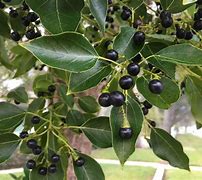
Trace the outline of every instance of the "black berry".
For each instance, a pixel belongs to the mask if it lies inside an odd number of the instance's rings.
[[[109,107],[111,104],[110,94],[108,93],[103,93],[99,96],[98,101],[100,105],[100,106],[105,107]]]
[[[130,139],[131,138],[133,134],[133,130],[130,128],[120,128],[119,131],[119,136],[123,139]]]
[[[13,18],[16,18],[18,16],[18,12],[16,10],[12,9],[11,9],[9,13],[9,16]]]
[[[144,115],[147,115],[149,112],[149,110],[145,107],[143,107],[142,110]]]
[[[38,97],[44,97],[45,96],[45,92],[39,91],[37,94]]]
[[[196,2],[198,5],[202,5],[202,0],[197,0],[197,2]]]
[[[33,160],[28,160],[26,164],[26,167],[29,169],[34,169],[36,166],[36,162]]]
[[[42,153],[42,148],[39,146],[37,146],[33,148],[32,151],[34,155],[38,155]]]
[[[145,36],[144,32],[140,31],[137,31],[134,35],[133,37],[134,43],[138,45],[143,44],[145,40]]]
[[[129,19],[131,16],[131,11],[129,10],[123,10],[121,14],[121,16],[122,20],[126,20],[125,21]]]
[[[106,22],[111,23],[115,22],[114,21],[114,20],[111,16],[107,16],[106,18]]]
[[[155,128],[156,126],[156,122],[151,120],[148,120],[148,122],[150,125],[151,126]]]
[[[31,120],[32,124],[39,124],[41,119],[37,116],[33,116]]]
[[[130,63],[127,67],[127,71],[129,75],[130,74],[132,76],[137,76],[140,72],[140,66],[138,64],[134,63]]]
[[[184,39],[186,35],[186,31],[182,28],[177,28],[176,35],[177,38],[180,39]]]
[[[84,165],[85,163],[85,159],[81,157],[80,157],[73,163],[78,167],[80,167]]]
[[[166,17],[168,16],[164,17],[161,21],[161,23],[164,28],[168,28],[172,26],[173,22],[173,21],[172,17]]]
[[[161,94],[164,88],[163,84],[160,80],[154,79],[150,81],[149,84],[149,89],[152,93],[157,94]]]
[[[22,24],[26,27],[30,25],[30,21],[28,20],[26,16],[24,17],[22,17]]]
[[[4,9],[5,8],[5,4],[1,2],[0,3],[0,9]]]
[[[50,173],[54,173],[58,170],[57,169],[55,164],[51,164],[48,168],[48,172]]]
[[[144,101],[143,103],[144,107],[148,108],[146,109],[151,109],[152,107],[152,103],[151,105],[148,101]]]
[[[23,139],[27,137],[28,137],[28,132],[26,131],[22,131],[19,136],[22,140]]]
[[[10,34],[11,39],[15,41],[19,41],[21,38],[20,34],[17,32],[15,31]]]
[[[33,29],[29,29],[25,34],[25,36],[28,37],[26,38],[30,40],[35,38],[35,30]]]
[[[20,103],[19,101],[15,100],[14,99],[14,103],[17,105],[21,104]]]
[[[138,28],[141,24],[142,26],[142,21],[139,19],[138,19],[133,23],[133,27],[136,28]]]
[[[45,167],[40,167],[38,170],[38,174],[43,175],[45,176],[47,173],[47,168]]]
[[[54,154],[53,156],[52,154],[51,161],[54,163],[56,163],[60,160],[60,156],[56,154]]]
[[[134,86],[134,82],[132,77],[128,75],[121,77],[119,81],[119,84],[122,89],[126,90],[132,88]]]
[[[191,31],[187,31],[185,37],[186,40],[191,40],[193,37],[193,33]]]
[[[113,91],[115,92],[111,92],[110,95],[111,101],[111,105],[116,106],[114,107],[119,107],[123,105],[125,101],[125,97],[123,93],[119,91]]]
[[[31,22],[35,22],[39,17],[36,13],[32,12],[29,12],[27,16],[27,19]]]
[[[167,11],[162,11],[160,14],[160,18],[161,20],[167,17],[171,18],[172,15],[171,12]]]
[[[106,53],[106,58],[107,58],[114,61],[118,60],[118,52],[112,49],[113,50],[108,50],[107,55]]]
[[[48,91],[52,93],[54,93],[56,89],[55,85],[49,85],[48,87]]]
[[[202,30],[202,20],[198,20],[196,21],[195,21],[193,25],[193,30],[194,28],[197,32],[198,31]]]
[[[36,147],[37,145],[37,141],[33,139],[31,139],[27,141],[27,146],[32,149]]]
[[[137,63],[141,62],[142,58],[141,54],[138,53],[135,57],[131,59],[132,61]]]

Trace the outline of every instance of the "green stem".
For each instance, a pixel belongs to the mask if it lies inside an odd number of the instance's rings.
[[[121,67],[122,68],[123,68],[122,65],[110,59],[104,58],[105,57],[98,56],[97,58],[101,60],[102,60],[113,63],[114,64]]]
[[[30,114],[31,115],[40,117],[41,119],[49,123],[51,122],[47,119],[35,113],[31,112],[25,112],[25,114]]]

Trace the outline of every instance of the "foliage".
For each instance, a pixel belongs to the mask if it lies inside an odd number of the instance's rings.
[[[180,143],[165,131],[155,127],[155,121],[148,120],[149,109],[155,106],[161,109],[168,109],[178,100],[184,89],[189,99],[190,105],[198,127],[202,126],[201,104],[202,92],[202,54],[201,45],[202,15],[200,2],[185,4],[180,0],[173,1],[169,0],[153,1],[151,5],[142,0],[101,0],[57,0],[53,1],[49,0],[13,0],[0,3],[0,63],[12,73],[14,78],[18,78],[34,69],[41,71],[33,81],[32,90],[35,94],[33,99],[27,89],[21,86],[8,92],[6,101],[0,104],[0,162],[7,160],[19,145],[22,153],[35,155],[32,162],[27,162],[26,166],[30,171],[30,179],[65,179],[68,162],[73,163],[76,176],[81,179],[104,179],[104,174],[99,164],[90,157],[74,149],[64,134],[65,128],[78,134],[84,133],[94,146],[104,148],[113,147],[122,165],[126,162],[130,155],[134,153],[136,140],[142,129],[153,151],[158,157],[168,161],[173,166],[184,169],[189,170],[189,160]],[[98,86],[102,88],[99,98],[81,93]],[[112,105],[110,117],[99,116],[100,105],[107,108]],[[22,124],[24,128],[19,137],[14,134],[16,128]]]

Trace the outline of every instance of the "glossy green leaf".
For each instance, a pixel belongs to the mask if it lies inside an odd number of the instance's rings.
[[[23,118],[25,115],[23,110],[16,106],[12,104],[5,102],[0,102],[0,130],[5,130],[10,129],[17,126],[18,125],[22,122]]]
[[[178,85],[170,79],[165,77],[162,77],[161,80],[164,86],[164,90],[163,91],[160,95],[152,93],[149,89],[148,86],[150,80],[144,77],[139,77],[136,82],[138,91],[144,96],[144,98],[152,104],[160,108],[164,109],[168,109],[172,104],[178,100],[180,95],[180,91]]]
[[[13,1],[6,3],[9,5],[18,5],[22,3],[24,1],[22,0],[11,0]]]
[[[11,98],[19,102],[26,103],[28,102],[28,95],[24,87],[18,87],[10,91],[7,95],[8,98]]]
[[[8,23],[8,18],[6,14],[1,10],[0,11],[0,22],[1,26],[0,31],[0,35],[1,35],[8,38],[10,37],[10,29]]]
[[[36,1],[30,0],[26,0],[27,4],[37,13],[38,13],[42,22],[46,29],[52,33],[55,34],[67,31],[74,31],[77,27],[79,23],[81,16],[81,11],[84,5],[84,4],[83,0],[54,0],[56,1],[48,0],[34,0]]]
[[[165,131],[162,129],[157,128],[153,128],[151,131],[150,141],[152,146],[153,152],[159,157],[164,160],[168,161],[170,165],[183,169],[189,170],[189,159],[185,153],[183,152],[183,148],[181,144],[169,134]]]
[[[183,11],[195,4],[195,2],[187,4],[184,5],[183,2],[183,0],[160,0],[162,6],[164,10],[168,10],[173,13],[178,13]]]
[[[92,14],[96,19],[100,27],[103,32],[105,31],[105,20],[106,20],[108,0],[101,0],[103,1],[97,0],[89,0],[89,4],[90,10]]]
[[[122,27],[121,30],[120,34],[115,38],[114,42],[113,47],[119,54],[123,55],[128,59],[130,59],[136,55],[140,52],[144,45],[145,44],[138,45],[134,43],[133,38],[134,35],[136,30],[134,28],[130,27]]]
[[[92,143],[96,146],[97,146],[101,148],[105,148],[112,147],[111,131],[110,127],[109,118],[107,117],[97,117],[92,119],[91,119],[87,121],[87,122],[82,125],[80,129],[81,129]]]
[[[80,34],[72,32],[68,32],[70,33],[58,34],[60,35],[47,36],[39,38],[28,43],[20,44],[24,47],[31,52],[41,61],[49,66],[61,69],[75,72],[79,72],[87,70],[93,67],[98,59],[98,57],[97,53],[85,37]]]
[[[78,100],[78,103],[81,109],[86,112],[89,113],[95,113],[99,111],[100,109],[100,107],[95,98],[91,96],[84,96],[82,98],[81,96]]]
[[[163,49],[157,53],[153,56],[150,57],[155,57],[156,60],[169,62],[171,63],[187,65],[191,66],[202,65],[202,61],[200,57],[202,56],[202,50],[190,44],[186,44],[179,44],[171,46],[168,47]]]
[[[18,146],[18,145],[20,142],[20,141],[19,137],[14,134],[10,133],[6,133],[4,134],[0,134],[0,163],[1,163],[5,161],[10,158],[10,157],[15,151]]]
[[[188,96],[189,102],[191,106],[191,110],[194,117],[199,123],[202,123],[202,112],[201,114],[202,106],[202,80],[196,77],[192,76],[188,76],[186,80],[186,88],[185,88],[187,96]]]
[[[79,153],[78,155],[84,159],[85,160],[85,164],[83,166],[79,167],[77,167],[74,163],[74,170],[78,180],[105,180],[105,177],[101,167],[94,159],[86,155]]]
[[[72,108],[74,104],[74,95],[72,94],[67,95],[67,87],[63,85],[62,84],[59,88],[59,93],[62,100],[65,104]]]
[[[93,68],[92,68],[87,71],[80,73],[72,73],[71,76],[70,81],[69,88],[71,92],[80,92],[91,88],[95,86],[101,82],[101,80],[102,80],[106,77],[111,73],[111,66],[109,65],[107,65],[99,61],[98,61]]]
[[[129,7],[131,7],[135,9],[136,9],[143,4],[144,1],[142,0],[129,0],[127,3]]]
[[[111,113],[110,117],[110,121],[112,133],[112,142],[115,152],[119,159],[122,165],[123,164],[124,164],[130,156],[135,150],[135,146],[137,138],[141,130],[143,120],[143,116],[142,111],[139,106],[138,104],[132,97],[128,96],[128,100],[125,106],[119,108],[113,107]],[[130,126],[133,130],[133,135],[131,139],[125,139],[120,138],[119,133],[119,129],[122,127],[123,123],[124,116],[126,117],[130,125]]]

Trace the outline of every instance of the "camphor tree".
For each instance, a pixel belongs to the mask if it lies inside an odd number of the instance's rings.
[[[167,0],[153,1],[131,0],[27,0],[1,0],[0,5],[0,63],[14,74],[12,78],[17,78],[27,73],[33,68],[46,65],[48,69],[34,79],[32,88],[36,98],[29,98],[25,87],[18,87],[7,94],[7,100],[0,103],[0,162],[6,161],[19,146],[21,153],[32,154],[33,158],[28,161],[25,166],[30,170],[29,176],[31,180],[42,179],[60,180],[65,179],[68,162],[73,163],[75,173],[78,179],[100,180],[105,179],[104,174],[100,166],[95,160],[79,151],[72,146],[64,134],[64,130],[68,129],[77,134],[84,133],[94,146],[102,148],[113,147],[122,166],[135,150],[135,144],[138,136],[142,130],[145,137],[154,153],[162,159],[168,161],[170,165],[183,169],[189,170],[189,159],[183,151],[182,145],[164,130],[156,127],[156,123],[146,117],[150,109],[155,106],[161,109],[167,109],[178,100],[183,91],[188,97],[198,128],[202,127],[202,52],[201,48],[202,12],[202,1],[192,2],[188,4],[183,4],[182,0]],[[88,90],[99,85],[101,81],[104,85],[97,100],[92,96],[81,96],[81,92]],[[97,115],[101,107],[112,107],[110,117]],[[19,125],[23,126],[23,131],[17,136],[14,132]]]

